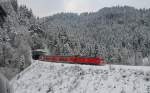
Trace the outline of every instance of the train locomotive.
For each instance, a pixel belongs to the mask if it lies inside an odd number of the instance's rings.
[[[78,56],[80,55],[71,56],[57,55],[45,55],[44,52],[40,51],[33,51],[32,54],[33,59],[36,60],[44,61],[51,62],[62,63],[66,63],[81,64],[96,65],[100,65],[104,64],[104,61],[102,57],[98,56],[91,57],[89,56]]]

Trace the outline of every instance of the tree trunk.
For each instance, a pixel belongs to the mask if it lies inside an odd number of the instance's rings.
[[[0,73],[0,93],[14,93],[13,89],[10,85],[8,80],[4,75]]]

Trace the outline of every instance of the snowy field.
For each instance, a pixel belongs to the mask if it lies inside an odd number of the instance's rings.
[[[101,66],[95,66],[85,65],[73,64],[53,63],[36,61],[35,63],[34,63],[29,67],[21,73],[14,78],[12,79],[11,83],[12,83],[15,90],[15,93],[150,93],[150,67],[146,67],[138,66],[137,67],[131,66],[125,66],[113,65],[110,67],[109,65]]]

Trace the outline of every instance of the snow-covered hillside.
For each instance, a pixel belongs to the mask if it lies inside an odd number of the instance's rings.
[[[95,66],[85,65],[73,64],[53,63],[37,61],[34,63],[24,71],[15,77],[11,82],[12,83],[15,90],[15,93],[150,93],[150,67],[146,67],[138,66],[137,67],[131,66],[121,66],[113,65],[110,67],[109,65],[101,66]]]

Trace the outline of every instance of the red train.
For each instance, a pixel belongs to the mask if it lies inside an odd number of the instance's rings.
[[[58,62],[63,62],[72,63],[85,64],[96,65],[100,65],[104,63],[104,60],[100,57],[99,56],[95,57],[88,57],[74,56],[67,56],[55,55],[49,56],[51,55],[43,55],[39,57],[39,60],[43,61]]]

